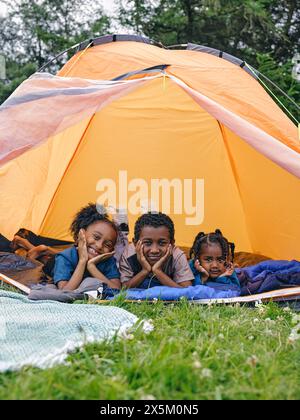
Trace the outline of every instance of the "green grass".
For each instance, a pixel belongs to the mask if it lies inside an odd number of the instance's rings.
[[[0,399],[143,399],[147,398],[180,400],[207,399],[300,399],[300,340],[289,344],[288,339],[292,329],[292,315],[274,304],[270,304],[261,308],[217,306],[211,307],[204,307],[183,302],[172,305],[165,305],[160,302],[152,305],[146,303],[128,304],[119,299],[117,305],[127,309],[143,319],[152,319],[155,328],[150,334],[146,334],[139,329],[126,339],[95,345],[89,345],[69,357],[67,366],[62,365],[46,371],[28,368],[16,373],[8,373],[0,375]]]

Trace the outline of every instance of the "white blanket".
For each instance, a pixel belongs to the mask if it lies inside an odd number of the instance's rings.
[[[67,304],[49,301],[32,302],[26,297],[18,294],[0,290],[0,372],[18,370],[28,365],[40,368],[49,368],[64,362],[70,352],[88,343],[99,342],[113,338],[117,334],[122,333],[134,325],[139,320],[136,316],[123,309],[111,306],[100,306],[88,304]]]

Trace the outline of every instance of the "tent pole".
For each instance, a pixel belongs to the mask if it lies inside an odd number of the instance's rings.
[[[30,294],[30,288],[8,277],[1,273],[0,274],[0,280],[5,283],[14,287],[15,287],[20,290],[27,294]]]
[[[38,73],[41,72],[53,62],[55,61],[63,55],[73,49],[74,49],[80,45],[80,43],[79,43],[75,45],[71,47],[70,47],[62,52],[60,53],[45,64],[39,69],[37,71]]]

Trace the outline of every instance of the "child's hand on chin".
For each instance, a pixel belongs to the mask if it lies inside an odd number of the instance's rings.
[[[196,270],[200,273],[202,274],[201,277],[201,279],[202,283],[208,282],[207,281],[209,277],[209,274],[200,263],[200,261],[198,260],[196,260],[194,265]]]
[[[163,265],[166,261],[172,254],[173,250],[173,246],[170,244],[165,255],[157,262],[155,264],[152,268],[153,273],[155,273],[156,270],[160,270]]]
[[[86,263],[88,262],[88,253],[86,239],[85,233],[83,229],[81,229],[78,236],[78,250],[79,260]]]
[[[137,256],[138,260],[141,265],[143,270],[149,273],[151,273],[152,269],[145,256],[144,251],[144,246],[143,246],[141,241],[138,241],[135,247],[136,249]]]
[[[225,273],[224,273],[220,276],[218,277],[231,276],[232,276],[234,272],[234,267],[233,263],[230,262],[226,264],[226,269]]]

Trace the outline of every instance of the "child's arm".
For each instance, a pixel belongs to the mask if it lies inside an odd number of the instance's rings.
[[[172,287],[184,287],[191,286],[193,282],[187,282],[177,283],[173,280],[167,275],[163,272],[162,267],[163,265],[172,254],[173,250],[173,246],[169,245],[168,249],[165,255],[152,267],[152,271],[155,275],[162,285]]]
[[[165,256],[152,267],[152,270],[161,283],[162,285],[172,287],[180,288],[184,288],[192,286],[194,278],[193,274],[188,264],[188,262],[183,252],[178,255],[174,250],[174,246],[170,245]],[[164,272],[162,268],[164,264],[172,254],[174,259],[174,271],[173,278],[171,278]]]
[[[234,272],[235,269],[233,263],[229,262],[230,263],[227,263],[226,269],[225,273],[224,273],[220,276],[218,277],[232,276]]]
[[[146,259],[143,250],[143,246],[141,242],[142,241],[139,241],[136,246],[136,251],[138,260],[142,267],[142,269],[139,273],[129,280],[124,282],[123,285],[124,288],[133,288],[137,287],[148,277],[151,272],[151,267],[147,260]],[[122,271],[122,261],[121,259],[120,265],[121,273]]]
[[[208,283],[207,282],[209,278],[209,275],[207,271],[202,267],[199,260],[196,260],[194,265],[196,270],[201,274],[201,280],[202,284]]]
[[[173,253],[173,246],[169,244],[169,247],[165,255],[152,267],[152,271],[163,286],[176,287],[187,287],[192,286],[192,280],[190,281],[188,280],[177,282],[170,277],[165,273],[163,272],[162,268],[164,264],[167,260]],[[177,273],[178,276],[178,271],[176,267]]]
[[[62,281],[64,280],[58,282],[57,287],[60,289],[67,290],[71,291],[77,289],[81,283],[82,282],[86,267],[86,262],[80,260],[70,280]]]
[[[160,269],[156,269],[155,272],[153,269],[153,272],[157,278],[161,283],[164,286],[174,287],[179,288],[183,288],[187,287],[192,286],[192,281],[187,281],[179,283],[177,283],[174,281],[168,276]]]
[[[119,289],[121,288],[121,284],[120,279],[117,278],[109,279],[97,268],[97,264],[106,260],[110,258],[114,255],[114,252],[110,252],[112,253],[103,254],[96,257],[88,261],[87,268],[90,273],[92,277],[96,278],[102,282],[106,284],[111,288],[115,289]]]
[[[149,276],[150,272],[143,270],[131,279],[127,281],[122,284],[123,288],[127,289],[131,288],[135,288],[137,287]]]
[[[88,254],[85,235],[80,230],[78,240],[78,250],[79,260],[76,268],[70,280],[63,281],[59,281],[58,286],[59,289],[70,290],[74,290],[78,288],[82,281],[86,268],[88,260]]]

